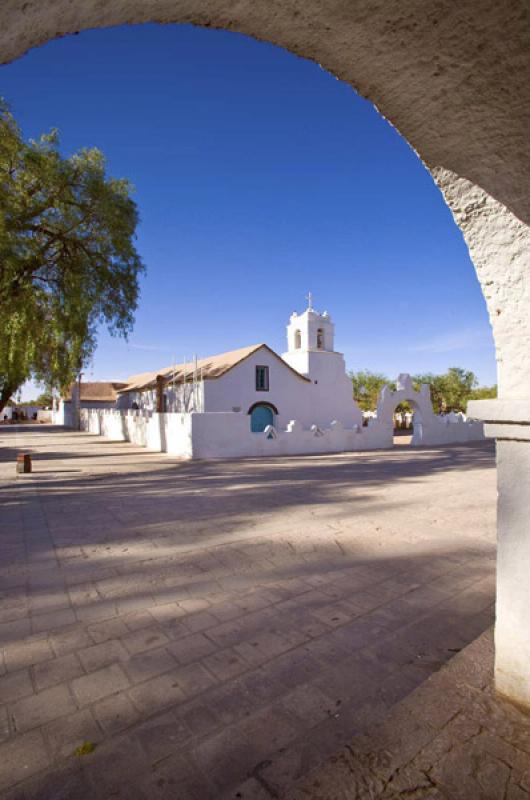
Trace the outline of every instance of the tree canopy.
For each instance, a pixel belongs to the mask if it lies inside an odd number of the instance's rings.
[[[139,295],[139,277],[145,269],[134,245],[138,216],[137,207],[131,196],[132,187],[128,181],[107,176],[104,155],[95,148],[82,150],[67,158],[59,153],[59,137],[55,130],[34,141],[25,142],[11,112],[2,104],[0,108],[0,331],[0,408],[29,377],[64,390],[95,350],[98,326],[104,322],[112,334],[126,337],[132,328]]]
[[[423,383],[430,386],[432,404],[434,412],[438,414],[453,411],[465,411],[469,400],[496,397],[498,387],[478,387],[478,380],[473,372],[457,367],[450,367],[446,373],[438,375],[429,373],[411,376],[414,389],[418,390]],[[396,385],[380,373],[374,373],[367,370],[356,372],[350,372],[353,388],[353,396],[362,410],[375,410],[377,403],[377,397],[382,387],[387,383],[394,390]]]
[[[378,396],[383,386],[390,384],[395,387],[384,374],[372,372],[368,370],[362,370],[357,372],[350,372],[353,388],[353,397],[363,411],[376,410]]]

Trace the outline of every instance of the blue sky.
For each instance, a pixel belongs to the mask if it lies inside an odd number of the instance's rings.
[[[121,379],[134,372],[157,368],[196,354],[200,357],[263,340],[280,353],[285,349],[285,326],[292,311],[304,309],[307,290],[312,290],[317,308],[330,311],[336,325],[336,348],[344,353],[349,368],[382,371],[393,377],[400,372],[441,371],[454,364],[474,370],[485,385],[496,381],[492,338],[483,298],[465,244],[430,176],[410,148],[371,105],[319,67],[272,46],[239,35],[184,26],[147,25],[86,32],[49,43],[2,69],[1,94],[7,99],[26,136],[34,137],[52,127],[59,128],[65,155],[85,146],[98,146],[107,156],[109,173],[132,180],[141,217],[137,246],[147,266],[135,328],[128,343],[101,333],[99,347],[85,379]]]

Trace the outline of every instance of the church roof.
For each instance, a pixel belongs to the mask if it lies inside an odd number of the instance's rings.
[[[197,360],[198,378],[207,379],[219,378],[254,353],[263,348],[270,352],[275,357],[288,369],[301,379],[305,381],[310,380],[296,371],[288,364],[266,344],[262,343],[211,356]],[[189,381],[193,380],[194,362],[188,362],[184,364],[177,364],[154,371],[142,373],[129,377],[126,383],[118,392],[137,391],[155,387],[157,376],[162,376],[167,381]]]
[[[115,402],[118,391],[122,390],[127,385],[123,382],[107,382],[103,381],[91,382],[87,382],[81,381],[81,401],[108,402]],[[69,401],[72,399],[72,389],[76,384],[73,382],[62,399]]]

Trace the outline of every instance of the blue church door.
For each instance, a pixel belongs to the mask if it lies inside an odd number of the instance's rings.
[[[263,432],[268,425],[273,425],[274,421],[274,417],[272,409],[266,405],[256,405],[251,412],[251,432]]]

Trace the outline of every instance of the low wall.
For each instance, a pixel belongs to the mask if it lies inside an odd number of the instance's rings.
[[[232,412],[180,413],[161,414],[143,411],[124,411],[101,409],[81,409],[81,430],[105,436],[116,441],[125,441],[157,451],[180,457],[204,459],[238,457],[258,457],[372,450],[390,448],[393,444],[393,429],[376,418],[366,427],[347,429],[338,422],[332,422],[329,428],[322,429],[316,426],[305,428],[297,421],[290,422],[285,430],[277,430],[270,425],[263,433],[251,433],[249,416]],[[456,422],[434,417],[428,427],[416,424],[412,444],[433,445],[468,442],[484,438],[482,424],[463,420]]]
[[[153,450],[190,458],[192,457],[191,436],[191,415],[174,413],[161,414],[142,411],[123,411],[104,409],[81,409],[81,429],[90,433],[102,435],[115,441],[126,441]]]

